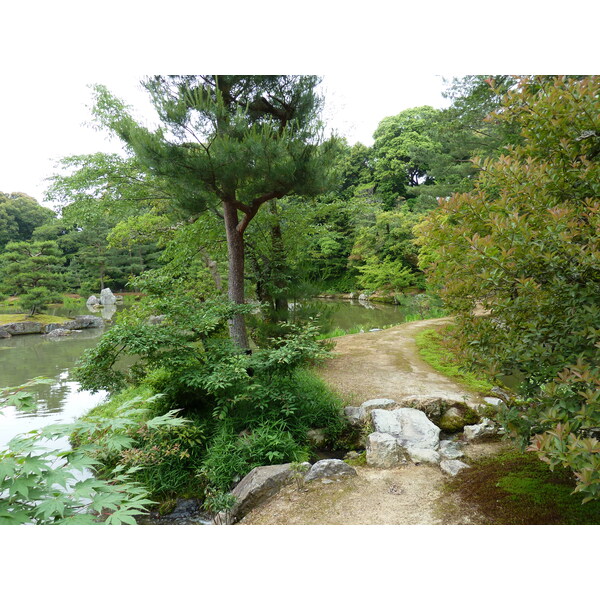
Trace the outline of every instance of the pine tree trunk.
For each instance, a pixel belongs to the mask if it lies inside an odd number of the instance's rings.
[[[223,212],[227,239],[228,257],[228,299],[238,304],[244,304],[245,300],[244,291],[244,253],[243,234],[238,231],[239,220],[236,207],[231,202],[223,201]],[[235,315],[229,325],[231,339],[239,346],[245,349],[249,348],[244,315]]]
[[[274,199],[271,203],[271,212],[275,218],[274,222],[271,228],[272,254],[272,265],[274,266],[272,274],[274,287],[278,290],[275,294],[274,304],[278,319],[288,321],[288,299],[285,291],[286,285],[284,274],[286,259],[282,233],[276,201]]]

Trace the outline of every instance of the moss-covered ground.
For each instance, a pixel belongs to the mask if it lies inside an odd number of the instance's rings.
[[[11,323],[26,322],[36,322],[46,324],[57,323],[61,323],[71,320],[65,317],[52,315],[40,314],[30,316],[27,314],[0,314],[0,325],[3,325]]]
[[[471,468],[463,470],[446,487],[450,495],[445,502],[444,512],[449,520],[456,511],[472,510],[481,516],[481,524],[524,525],[585,525],[600,524],[600,500],[582,504],[583,496],[573,492],[575,484],[573,473],[559,467],[553,471],[534,454],[515,451],[509,451],[493,456],[479,459],[471,464]]]

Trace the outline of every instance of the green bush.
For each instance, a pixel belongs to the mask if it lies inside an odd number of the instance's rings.
[[[531,447],[552,464],[568,465],[578,475],[577,489],[600,498],[600,469],[596,436],[600,426],[598,375],[593,372],[600,361],[600,176],[600,77],[527,77],[516,82],[493,118],[520,132],[519,145],[508,147],[502,157],[477,161],[480,171],[472,192],[453,196],[429,214],[424,224],[420,225],[421,265],[427,269],[432,283],[439,287],[447,307],[456,315],[458,341],[473,363],[482,365],[492,374],[519,376],[522,399],[506,413],[506,427],[526,445],[536,439]],[[589,379],[581,390],[583,375]]]
[[[211,486],[226,491],[230,489],[234,483],[254,468],[260,466],[290,462],[300,462],[308,459],[308,450],[297,443],[290,432],[286,430],[286,424],[282,422],[266,422],[249,431],[245,431],[238,434],[226,423],[215,437],[207,451],[206,456],[202,464],[201,473],[209,482]]]

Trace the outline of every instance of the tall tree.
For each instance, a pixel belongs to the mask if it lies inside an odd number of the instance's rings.
[[[0,252],[8,242],[22,242],[30,239],[35,228],[53,220],[56,216],[53,211],[40,205],[34,198],[22,193],[5,194],[0,191]]]
[[[429,106],[424,106],[405,110],[395,116],[383,118],[373,135],[375,140],[373,148],[374,160],[374,173],[378,191],[384,195],[386,204],[390,209],[399,197],[404,196],[407,186],[416,186],[428,179],[428,167],[424,161],[426,154],[440,150],[440,144],[432,139],[429,133],[432,123],[439,111]]]
[[[102,87],[98,86],[95,112],[101,123],[120,137],[148,171],[170,181],[179,205],[196,214],[209,209],[218,211],[224,219],[228,252],[228,297],[235,303],[244,304],[244,232],[263,204],[290,194],[311,195],[325,190],[326,159],[334,145],[321,143],[321,125],[317,118],[321,102],[315,91],[318,79],[312,76],[266,76],[207,75],[203,76],[157,76],[143,81],[163,125],[153,132],[136,122],[122,103]],[[230,330],[232,338],[243,349],[249,346],[243,315],[235,315]]]

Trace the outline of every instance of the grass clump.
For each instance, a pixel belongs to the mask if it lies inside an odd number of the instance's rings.
[[[600,524],[600,502],[596,500],[582,505],[583,495],[573,493],[574,482],[572,472],[567,469],[557,468],[553,471],[533,454],[509,451],[492,457],[482,458],[457,475],[455,479],[447,485],[447,489],[458,496],[462,504],[470,505],[479,515],[484,524],[545,525],[583,525]]]
[[[488,378],[485,374],[471,371],[464,367],[450,347],[445,342],[443,331],[435,328],[427,328],[416,334],[415,341],[422,359],[435,369],[476,393],[487,394],[496,383]]]

